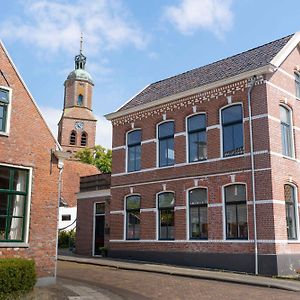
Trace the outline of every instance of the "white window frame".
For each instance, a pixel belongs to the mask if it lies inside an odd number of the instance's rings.
[[[250,240],[249,231],[249,220],[248,201],[247,183],[243,182],[232,182],[222,186],[222,209],[223,229],[223,241],[237,242],[241,242]],[[227,239],[226,230],[226,224],[227,226],[226,217],[226,211],[225,192],[225,188],[232,185],[243,185],[245,186],[246,196],[246,205],[245,203],[247,210],[247,239]]]
[[[124,209],[123,218],[124,216],[123,223],[123,240],[126,241],[138,241],[141,239],[127,239],[127,198],[131,196],[139,196],[141,201],[140,204],[142,203],[142,198],[141,194],[137,193],[131,193],[133,194],[128,194],[124,196],[123,200],[124,204]],[[141,213],[141,205],[140,207],[140,215]],[[140,233],[141,235],[141,230]]]
[[[136,172],[138,171],[130,171],[129,173],[128,168],[128,134],[134,131],[139,130],[140,130],[142,134],[142,130],[141,128],[134,128],[126,132],[125,139],[125,172],[129,174]],[[141,151],[142,149],[142,135],[141,136]],[[142,171],[142,168],[141,169]]]
[[[199,241],[203,241],[200,239],[191,239],[190,236],[190,210],[189,197],[189,193],[191,190],[198,189],[206,189],[207,195],[207,214],[208,212],[209,204],[209,200],[208,187],[204,186],[195,186],[186,190],[186,240]],[[209,241],[209,238],[208,239]]]
[[[160,194],[167,193],[173,193],[174,195],[174,220],[175,220],[175,209],[176,195],[175,191],[171,190],[164,190],[166,191],[161,191],[157,193],[156,194],[156,241],[162,241],[159,238],[159,226],[160,228],[159,219],[159,214],[158,199]],[[174,223],[174,230],[176,226],[175,225],[175,221]],[[171,240],[162,240],[165,241],[173,241]],[[174,240],[176,240],[175,237],[174,235]],[[174,231],[176,232],[175,229]]]
[[[191,117],[198,115],[204,114],[206,118],[206,138],[207,136],[207,131],[208,133],[207,126],[207,113],[205,112],[198,112],[191,114],[187,116],[186,116],[185,120],[185,124],[186,142],[186,163],[189,164],[193,163],[197,163],[200,161],[193,162],[189,162],[189,140],[188,123],[188,119]]]
[[[176,134],[175,125],[175,120],[173,119],[169,119],[160,122],[156,124],[156,168],[160,169],[163,168],[167,168],[172,167],[176,165],[175,147],[175,132]],[[174,165],[160,167],[159,164],[159,130],[159,126],[163,124],[168,122],[174,122],[174,156]]]
[[[9,97],[9,103],[7,107],[7,111],[5,131],[0,131],[0,137],[1,135],[5,136],[9,136],[10,130],[11,111],[12,103],[12,90],[11,88],[6,86],[1,86],[0,84],[0,89],[8,91]]]
[[[229,157],[224,157],[223,146],[223,132],[222,115],[222,111],[227,108],[231,106],[240,105],[242,106],[242,117],[243,135],[243,139],[244,153],[245,153],[245,137],[244,114],[244,110],[243,103],[241,102],[234,102],[236,103],[231,103],[224,106],[219,109],[219,118],[220,136],[220,157],[223,158],[227,158]],[[236,157],[243,156],[244,154],[240,154],[238,155],[228,156],[231,157]]]
[[[288,110],[290,114],[291,124],[290,132],[291,136],[291,144],[292,156],[287,156],[283,154],[282,134],[281,127],[281,119],[280,115],[279,116],[280,124],[281,148],[281,153],[283,156],[284,157],[291,159],[295,159],[295,149],[294,132],[294,124],[293,111],[291,107],[283,103],[280,103],[279,106],[279,114],[280,114],[280,106],[281,106]]]
[[[29,247],[29,238],[30,222],[31,202],[32,184],[33,170],[31,167],[27,167],[16,165],[1,163],[0,166],[13,168],[26,170],[29,172],[28,177],[29,175],[28,181],[27,210],[25,213],[26,221],[25,219],[24,232],[24,241],[22,242],[0,242],[0,249],[3,248],[8,248],[6,247],[14,248]]]
[[[299,222],[300,224],[299,217],[299,212],[298,195],[298,189],[297,185],[292,182],[288,181],[286,181],[283,186],[284,188],[284,185],[289,185],[294,188],[294,192],[295,206],[294,204],[295,210],[296,226],[296,230],[297,238],[295,239],[288,239],[288,235],[287,238],[288,243],[298,241],[300,241],[300,236]],[[284,209],[286,215],[286,208],[285,210]],[[284,201],[285,203],[285,198]]]

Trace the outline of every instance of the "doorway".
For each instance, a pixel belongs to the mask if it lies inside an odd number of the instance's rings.
[[[100,247],[104,247],[104,237],[105,236],[104,232],[105,228],[105,202],[100,202],[102,203],[95,203],[94,212],[94,240],[93,255],[100,255],[101,253]]]

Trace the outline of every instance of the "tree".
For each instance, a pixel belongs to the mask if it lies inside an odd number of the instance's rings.
[[[81,150],[76,153],[75,158],[77,158],[82,162],[94,165],[101,171],[104,173],[111,173],[112,159],[112,150],[108,149],[105,148],[99,145],[94,146],[96,147],[90,148],[85,148]]]

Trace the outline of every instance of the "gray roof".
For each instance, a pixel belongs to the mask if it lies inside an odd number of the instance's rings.
[[[249,71],[268,65],[278,53],[287,43],[293,35],[289,35],[280,39],[227,58],[218,61],[208,65],[197,68],[175,76],[153,83],[147,87],[141,92],[134,97],[117,111],[122,111],[140,105],[152,102],[161,98],[169,96],[218,81],[224,79]]]

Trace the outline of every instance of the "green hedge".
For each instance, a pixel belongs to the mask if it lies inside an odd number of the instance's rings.
[[[58,237],[58,247],[61,248],[73,248],[75,245],[75,239],[76,233],[74,229],[73,229],[69,231],[60,231]]]
[[[33,260],[22,259],[16,258],[9,259],[0,259],[0,299],[5,299],[9,295],[17,294],[21,293],[25,293],[33,289],[36,282],[35,264]]]

